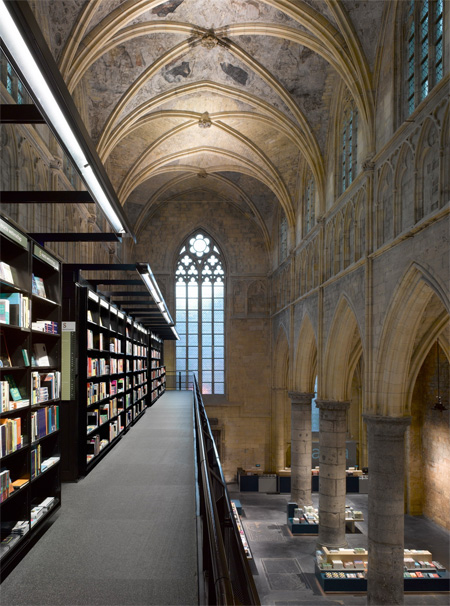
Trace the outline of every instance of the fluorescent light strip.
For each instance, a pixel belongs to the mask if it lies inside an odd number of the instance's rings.
[[[40,69],[28,48],[20,32],[5,5],[4,0],[0,0],[0,34],[12,56],[23,74],[28,86],[33,92],[48,118],[69,152],[81,173],[82,177],[116,233],[124,233],[125,229],[122,224],[88,162],[84,153],[79,143],[51,91]]]

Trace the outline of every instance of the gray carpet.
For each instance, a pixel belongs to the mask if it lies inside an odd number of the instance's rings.
[[[192,392],[168,392],[159,399],[92,471],[86,478],[75,484],[63,484],[61,509],[48,530],[0,586],[0,601],[2,605],[53,606],[191,605],[198,604],[193,432],[192,423]]]

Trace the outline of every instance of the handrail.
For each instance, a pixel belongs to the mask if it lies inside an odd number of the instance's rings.
[[[197,520],[200,525],[199,533],[199,557],[199,583],[205,581],[199,588],[200,603],[230,606],[238,604],[259,605],[260,603],[253,577],[242,544],[232,510],[224,476],[196,378],[194,374],[194,408],[195,432],[197,448],[197,477],[201,485],[197,495],[200,500],[197,509]]]

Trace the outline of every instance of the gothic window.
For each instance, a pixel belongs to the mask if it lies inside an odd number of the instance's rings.
[[[357,173],[357,129],[358,113],[352,102],[348,102],[344,110],[341,126],[341,169],[340,173],[341,193],[343,193],[351,184],[355,178]]]
[[[287,230],[288,232],[287,218],[284,212],[281,210],[281,216],[279,226],[279,259],[280,263],[286,259],[287,255]]]
[[[176,324],[180,339],[176,344],[176,372],[196,373],[203,394],[224,394],[225,353],[224,332],[225,275],[222,254],[210,237],[199,231],[189,238],[181,248],[176,269]]]
[[[8,60],[6,56],[3,52],[0,52],[1,74],[1,80],[10,96],[19,104],[27,103],[29,98],[26,90],[23,84],[17,75],[12,65]]]
[[[424,100],[434,86],[442,79],[443,73],[443,14],[444,0],[408,0],[406,25],[403,36],[405,52],[404,51],[405,92],[404,96],[406,107],[406,117],[410,115],[420,102]]]
[[[313,177],[309,176],[306,183],[305,194],[305,227],[304,236],[314,227],[315,223],[315,183]]]

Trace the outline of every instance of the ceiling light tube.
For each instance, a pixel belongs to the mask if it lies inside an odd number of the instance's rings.
[[[0,0],[0,35],[18,67],[26,82],[26,86],[44,112],[57,136],[67,150],[77,167],[84,182],[103,211],[108,221],[116,233],[125,233],[125,228],[104,191],[87,159],[81,146],[48,84],[39,66],[29,49],[25,40],[6,6],[4,0]]]

